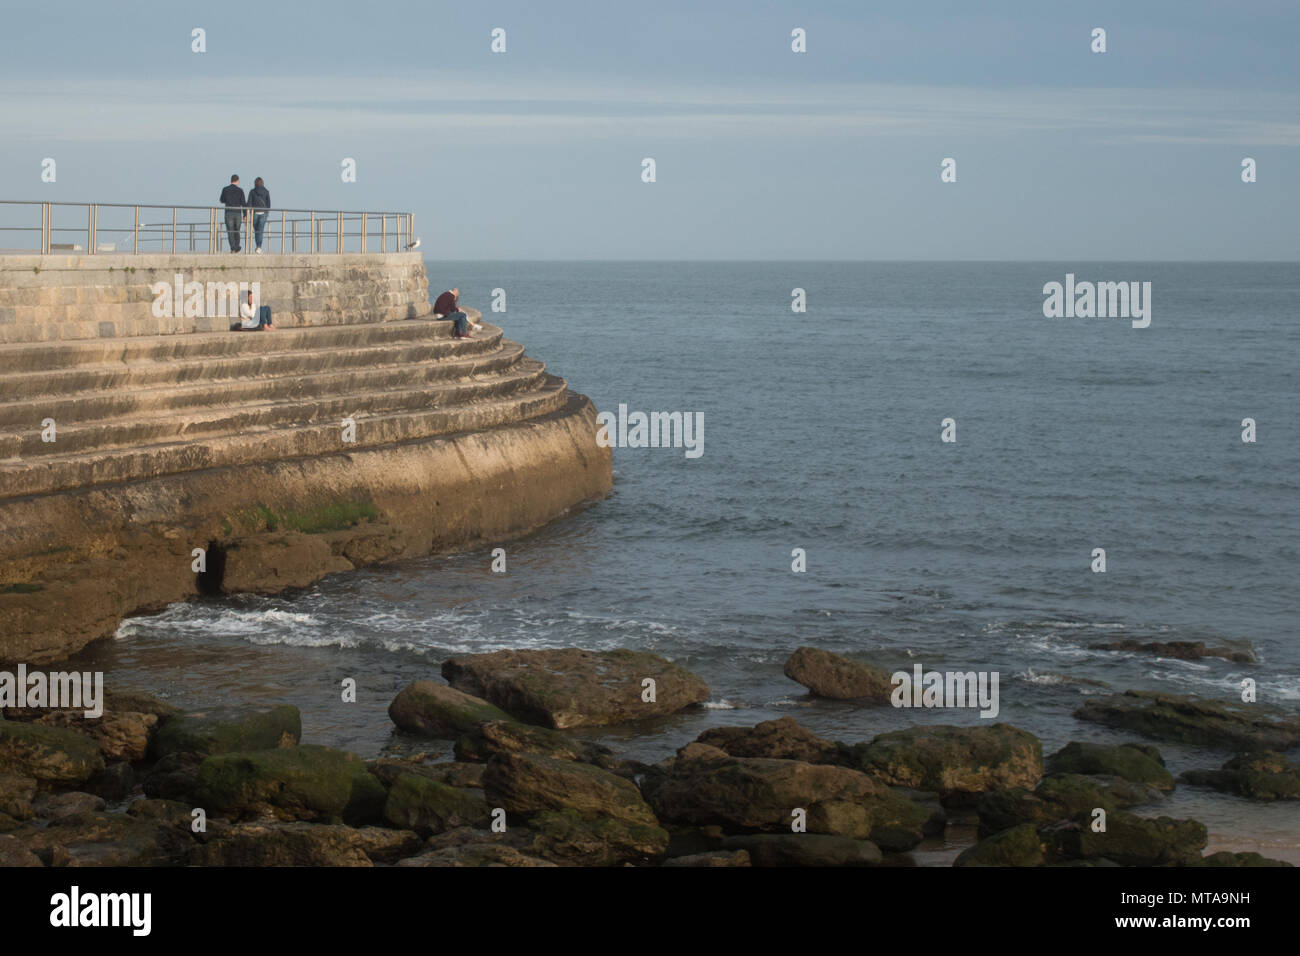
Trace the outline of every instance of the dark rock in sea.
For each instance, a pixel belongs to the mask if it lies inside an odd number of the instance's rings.
[[[381,758],[366,762],[367,769],[377,777],[387,789],[402,775],[414,774],[460,789],[473,788],[481,789],[484,765],[479,763],[455,762],[427,762],[419,758],[408,759]]]
[[[601,768],[569,760],[524,753],[500,753],[490,758],[484,776],[484,793],[489,807],[503,807],[511,817],[526,818],[545,811],[575,810],[583,819],[594,820],[607,817],[649,827],[658,827],[658,821],[634,783]]]
[[[264,867],[283,866],[334,867],[339,866],[366,867],[374,865],[364,850],[365,842],[358,831],[348,826],[297,822],[293,823],[246,823],[229,827],[209,841],[193,848],[190,864],[200,866],[245,867]]]
[[[1187,866],[1206,867],[1294,867],[1292,863],[1264,857],[1256,852],[1241,852],[1237,853],[1223,851],[1205,856],[1198,860],[1186,863]]]
[[[1033,788],[1043,773],[1041,742],[1033,735],[1003,722],[990,726],[962,727],[947,725],[920,726],[879,735],[869,743],[857,745],[854,749],[857,765],[865,772],[889,784],[938,792],[947,800],[955,796],[979,794],[985,791],[1013,787]]]
[[[521,848],[534,855],[563,865],[592,866],[642,865],[652,863],[662,857],[669,843],[669,833],[656,824],[650,824],[604,815],[594,818],[586,818],[576,809],[537,812],[528,820],[526,833],[531,837]]]
[[[880,668],[855,661],[841,655],[811,647],[799,647],[785,663],[784,672],[787,677],[803,685],[816,696],[833,699],[866,700],[875,703],[889,703],[893,688],[889,673]]]
[[[1034,867],[1042,865],[1046,860],[1043,843],[1039,836],[1037,826],[1033,823],[1023,823],[984,838],[958,855],[953,864],[958,867],[979,866],[1022,867]]]
[[[497,753],[531,753],[558,758],[603,765],[616,763],[609,748],[577,738],[563,732],[527,724],[508,718],[484,722],[457,740],[454,751],[457,760],[469,762],[485,762]]]
[[[211,708],[203,711],[191,712],[168,718],[154,735],[151,745],[151,756],[158,758],[181,752],[189,752],[207,755],[241,751],[255,751],[294,746],[301,739],[301,717],[297,708],[289,704],[266,708],[235,706]]]
[[[1074,714],[1077,718],[1139,733],[1153,738],[1216,747],[1221,746],[1241,750],[1287,750],[1300,744],[1300,719],[1261,705],[1200,699],[1195,697],[1157,692],[1130,690],[1123,694],[1087,700]]]
[[[1149,745],[1130,743],[1114,746],[1077,742],[1072,742],[1046,759],[1045,768],[1049,773],[1093,774],[1115,776],[1136,783],[1144,784],[1163,791],[1173,791],[1174,781],[1157,749]]]
[[[1234,757],[1225,763],[1220,770],[1194,770],[1183,773],[1179,778],[1185,783],[1213,788],[1253,799],[1269,801],[1284,800],[1300,800],[1300,766],[1288,760],[1283,754],[1275,752],[1255,752]]]
[[[760,757],[799,760],[809,763],[828,764],[847,766],[853,762],[852,752],[849,747],[822,738],[799,725],[795,719],[789,716],[761,722],[753,727],[723,727],[707,729],[696,739],[699,743],[715,747],[734,757]]]
[[[390,826],[414,831],[424,837],[462,826],[485,826],[489,821],[489,810],[480,791],[462,790],[418,774],[408,773],[399,776],[393,781],[383,808],[383,818]]]
[[[1024,788],[990,791],[980,796],[977,805],[981,836],[988,836],[1021,823],[1045,824],[1066,820],[1097,808],[1110,811],[1157,802],[1164,798],[1164,794],[1152,787],[1111,776],[1070,774],[1052,774],[1045,777],[1032,792]]]
[[[747,852],[752,866],[761,867],[811,866],[819,867],[876,866],[882,862],[883,856],[878,846],[872,841],[842,836],[812,833],[788,833],[784,834],[747,834],[727,837],[723,844],[724,850]]]
[[[1176,659],[1193,660],[1208,657],[1221,658],[1232,662],[1245,663],[1257,663],[1256,654],[1246,641],[1230,641],[1216,647],[1209,647],[1203,642],[1180,641],[1164,642],[1144,642],[1128,639],[1091,645],[1091,649],[1135,652]]]
[[[797,808],[805,811],[807,832],[867,839],[877,830],[889,831],[896,841],[901,830],[914,834],[913,845],[921,840],[930,812],[860,772],[846,768],[784,759],[733,757],[716,748],[694,742],[681,749],[675,759],[668,761],[641,783],[647,799],[661,819],[681,824],[716,824],[730,831],[790,832]]]
[[[745,849],[730,851],[710,851],[671,858],[664,861],[662,866],[670,867],[712,868],[719,867],[748,867],[752,865],[750,854]]]
[[[354,754],[315,744],[267,750],[215,754],[206,758],[198,769],[195,799],[207,812],[244,820],[264,813],[281,820],[319,820],[358,823],[379,819],[387,796],[380,781],[366,770],[365,763]]]
[[[404,731],[439,738],[455,739],[474,730],[486,721],[511,720],[510,715],[484,700],[446,685],[425,680],[413,683],[402,690],[390,704],[388,711],[391,721]]]
[[[122,814],[99,811],[74,814],[53,820],[46,828],[15,834],[25,846],[48,866],[151,866],[174,865],[182,863],[190,845],[188,836],[176,828]]]
[[[181,800],[187,801],[191,799],[197,786],[197,777],[199,768],[205,759],[203,755],[191,752],[178,752],[166,756],[158,760],[149,770],[142,781],[142,788],[147,796],[153,798]]]
[[[6,720],[0,722],[0,773],[32,777],[43,783],[70,786],[80,785],[105,766],[98,744],[93,739],[70,729]]]
[[[628,650],[599,652],[573,649],[509,651],[450,658],[442,666],[442,674],[454,688],[486,699],[519,719],[555,729],[622,723],[672,714],[709,699],[709,687],[701,678],[680,666],[654,654]],[[652,686],[655,700],[645,700]]]
[[[1095,832],[1092,828],[1092,812],[1082,813],[1068,823],[1054,824],[1040,829],[1040,835],[1056,856],[1069,859],[1087,859],[1104,858],[1129,866],[1181,865],[1200,859],[1200,852],[1207,843],[1207,828],[1196,820],[1176,820],[1170,817],[1144,818],[1122,810],[1107,813],[1105,832]]]

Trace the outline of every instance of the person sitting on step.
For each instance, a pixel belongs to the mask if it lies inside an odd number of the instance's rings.
[[[459,308],[458,301],[459,292],[458,288],[453,288],[440,294],[434,304],[433,311],[435,319],[450,319],[453,323],[452,338],[473,338],[469,331],[469,322],[467,314]],[[475,328],[480,329],[481,325],[475,324]]]

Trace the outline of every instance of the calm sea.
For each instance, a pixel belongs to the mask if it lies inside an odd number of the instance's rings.
[[[142,685],[188,706],[232,699],[293,701],[303,709],[305,739],[373,753],[425,747],[393,735],[385,706],[406,682],[431,676],[449,654],[531,647],[647,648],[705,676],[714,690],[709,709],[606,736],[642,759],[657,759],[713,724],[748,724],[787,714],[830,738],[853,741],[918,722],[980,723],[974,712],[899,710],[811,700],[781,673],[784,660],[801,643],[862,654],[888,668],[998,671],[1000,718],[1039,734],[1049,752],[1070,740],[1132,740],[1070,716],[1087,695],[1137,687],[1230,698],[1244,676],[1257,680],[1261,702],[1299,709],[1300,379],[1300,266],[1284,264],[1034,263],[428,263],[431,294],[450,286],[602,409],[703,413],[703,456],[672,448],[616,449],[614,495],[507,547],[508,574],[492,574],[487,550],[335,576],[292,596],[208,600],[125,622],[116,639],[85,653],[122,682]],[[1160,811],[1205,820],[1217,846],[1246,846],[1300,860],[1300,812],[1181,788]],[[1122,318],[1045,319],[1042,287],[1070,272],[1079,280],[1151,282],[1151,326],[1141,330]],[[1176,660],[1090,649],[1099,641],[1249,640],[1259,664]],[[1171,770],[1218,766],[1228,754],[1161,744]],[[359,703],[340,703],[339,682],[357,678]],[[791,313],[793,289],[806,290],[807,314]],[[1106,573],[1091,571],[1093,549],[1106,549]],[[506,312],[491,313],[492,289],[504,289]],[[805,549],[807,572],[791,572],[794,548]],[[945,418],[955,420],[956,443],[939,440]],[[1256,421],[1257,442],[1241,441],[1244,418]]]

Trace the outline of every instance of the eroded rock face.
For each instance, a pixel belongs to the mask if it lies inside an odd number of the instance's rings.
[[[510,720],[496,720],[486,722],[460,738],[453,750],[458,760],[487,762],[496,753],[531,753],[601,765],[611,770],[617,762],[609,748],[563,733]]]
[[[374,865],[365,851],[367,843],[359,831],[343,825],[321,825],[303,822],[273,824],[249,823],[232,826],[193,850],[190,861],[192,865],[209,866],[265,867],[276,866],[341,866],[366,867]]]
[[[542,812],[574,810],[583,819],[611,818],[642,826],[657,827],[658,821],[635,784],[604,769],[575,761],[523,753],[500,753],[489,759],[484,776],[484,791],[488,806],[504,808],[511,816],[528,818]]]
[[[858,662],[831,652],[809,647],[799,647],[784,665],[784,675],[808,688],[815,695],[826,698],[863,700],[875,703],[889,703],[893,688],[889,673],[880,668]]]
[[[800,725],[791,717],[784,717],[777,720],[764,721],[751,728],[741,727],[723,727],[706,730],[696,739],[700,743],[715,747],[732,756],[799,760],[810,763],[848,765],[852,763],[852,755],[849,748],[818,736]]]
[[[489,721],[511,720],[510,715],[484,700],[462,692],[452,687],[430,681],[418,681],[403,689],[389,706],[389,718],[400,728],[408,732],[441,738],[456,739]]]
[[[1270,801],[1279,800],[1300,800],[1300,766],[1288,760],[1284,754],[1273,752],[1257,752],[1233,757],[1218,770],[1191,770],[1181,775],[1180,780],[1192,785],[1208,787],[1253,799]]]
[[[156,821],[100,811],[76,813],[53,820],[43,829],[14,833],[27,849],[49,866],[148,866],[173,865],[182,862],[189,847],[188,832]]]
[[[570,648],[555,650],[506,651],[450,658],[442,666],[442,674],[455,689],[486,699],[521,720],[556,729],[622,723],[671,714],[709,699],[709,686],[695,674],[659,656],[645,652],[619,650],[599,652]],[[654,680],[654,701],[644,700],[647,679]]]
[[[946,796],[977,793],[1011,787],[1035,788],[1043,772],[1041,742],[1033,735],[1007,724],[1000,723],[990,726],[962,727],[947,725],[915,727],[880,735],[870,742],[854,748],[858,766],[865,772],[892,785],[937,792]]]
[[[71,786],[79,785],[104,768],[104,762],[99,746],[91,738],[66,728],[8,720],[0,720],[0,772],[33,778],[44,783]]]
[[[1245,751],[1268,750],[1284,751],[1300,744],[1300,719],[1275,711],[1261,704],[1247,704],[1200,699],[1191,696],[1131,690],[1121,695],[1089,699],[1073,714],[1077,718],[1140,733],[1149,737],[1185,743],[1228,747]]]
[[[659,826],[606,815],[587,819],[576,809],[537,812],[527,823],[527,839],[523,846],[524,851],[560,864],[586,866],[614,866],[628,863],[647,864],[662,856],[669,843],[669,834]]]
[[[905,828],[914,831],[918,843],[929,812],[862,773],[845,768],[784,759],[733,757],[716,748],[696,743],[683,747],[677,758],[643,781],[645,796],[660,819],[686,825],[717,825],[730,832],[743,831],[790,832],[796,810],[806,811],[806,832],[868,839],[877,829],[894,830]]]

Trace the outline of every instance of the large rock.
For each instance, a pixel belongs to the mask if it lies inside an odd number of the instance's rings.
[[[243,818],[269,813],[280,820],[313,820],[365,822],[379,818],[387,796],[380,781],[367,771],[365,763],[354,754],[318,745],[304,745],[295,747],[239,753],[225,753],[208,756],[198,769],[195,797],[208,812]]]
[[[1115,811],[1107,814],[1105,832],[1094,832],[1091,814],[1084,814],[1067,824],[1056,824],[1040,830],[1040,834],[1055,853],[1066,858],[1086,860],[1104,858],[1123,865],[1139,866],[1178,865],[1200,859],[1200,851],[1207,844],[1207,832],[1204,825],[1194,820],[1177,820],[1164,816],[1154,819],[1139,817],[1126,811]]]
[[[0,774],[0,813],[20,821],[30,819],[34,814],[33,800],[37,790],[37,781],[34,777],[6,772]]]
[[[404,731],[432,737],[454,739],[474,730],[487,721],[510,720],[510,716],[492,704],[449,686],[431,681],[417,681],[403,689],[390,704],[388,711],[391,721]]]
[[[1180,779],[1189,784],[1211,788],[1258,800],[1300,800],[1300,767],[1290,761],[1282,754],[1274,752],[1257,752],[1233,757],[1219,770],[1191,770],[1181,775]]]
[[[799,760],[810,763],[849,765],[852,760],[852,752],[846,746],[824,739],[799,725],[793,718],[787,717],[761,722],[753,727],[722,727],[706,730],[696,739],[700,743],[715,747],[732,756]]]
[[[1264,857],[1256,852],[1240,852],[1236,853],[1221,851],[1184,864],[1188,866],[1207,867],[1294,867],[1292,863]]]
[[[948,725],[928,725],[887,733],[854,748],[858,766],[867,773],[892,785],[937,792],[949,796],[1013,787],[1033,788],[1043,774],[1041,743],[1036,737],[1009,724],[1000,723],[990,726],[961,727]]]
[[[335,867],[339,866],[368,867],[373,865],[365,850],[365,842],[357,830],[342,825],[321,825],[303,822],[283,824],[246,823],[233,826],[193,850],[191,864],[201,866],[242,867]]]
[[[509,815],[525,818],[547,811],[575,810],[582,819],[595,820],[606,817],[644,826],[657,827],[659,822],[634,784],[601,768],[568,760],[531,754],[501,753],[489,759],[484,776],[484,789],[488,807],[503,807]]]
[[[454,753],[458,761],[486,763],[493,755],[500,753],[530,753],[608,766],[615,762],[611,751],[606,747],[574,737],[565,733],[508,719],[488,721],[461,737],[455,745]]]
[[[37,723],[48,726],[65,727],[87,735],[97,742],[106,760],[140,761],[147,755],[150,736],[159,718],[150,713],[107,711],[99,718],[85,718],[82,712],[59,710],[45,715],[38,719]]]
[[[301,717],[297,708],[289,704],[265,708],[233,706],[212,708],[168,718],[154,735],[151,748],[152,756],[159,758],[173,753],[190,752],[207,755],[241,751],[254,751],[293,746],[301,739]]]
[[[980,836],[987,836],[1023,823],[1045,824],[1066,820],[1097,808],[1111,812],[1118,809],[1153,803],[1163,799],[1163,793],[1153,787],[1110,776],[1070,774],[1047,775],[1033,792],[1023,788],[1013,788],[986,792],[980,796],[976,807],[980,822]]]
[[[1164,642],[1142,642],[1130,639],[1091,645],[1092,649],[1126,651],[1144,653],[1162,657],[1189,660],[1213,657],[1240,663],[1255,663],[1257,659],[1253,650],[1246,641],[1228,641],[1218,646],[1210,647],[1203,642],[1180,641]]]
[[[42,829],[15,835],[48,866],[147,866],[174,865],[182,862],[189,847],[188,833],[177,828],[116,813],[86,812],[55,819]]]
[[[428,842],[427,852],[400,860],[396,865],[402,867],[556,867],[555,863],[524,851],[518,848],[529,840],[528,834],[513,830],[505,835],[460,828],[431,838]]]
[[[383,816],[386,822],[395,827],[414,831],[425,837],[461,826],[485,826],[489,821],[489,810],[481,795],[458,789],[419,774],[408,773],[400,776],[393,782],[384,805]]]
[[[99,747],[94,740],[70,729],[5,720],[0,722],[0,772],[34,778],[44,783],[77,786],[105,767]]]
[[[621,650],[598,652],[571,648],[555,650],[500,651],[496,653],[455,657],[443,662],[442,674],[454,688],[484,698],[520,719],[556,729],[620,723],[672,714],[709,699],[709,687],[701,678],[680,666],[648,652]],[[655,701],[643,700],[646,679],[654,679]]]
[[[889,703],[893,688],[889,673],[880,668],[858,662],[831,652],[811,647],[799,647],[785,663],[784,672],[787,677],[803,685],[817,696],[835,699],[864,699],[879,703]]]
[[[1143,734],[1150,737],[1179,742],[1247,751],[1268,750],[1284,751],[1300,744],[1300,718],[1285,714],[1262,705],[1199,699],[1191,696],[1131,690],[1121,695],[1088,699],[1074,714],[1077,718]]]
[[[883,857],[879,848],[871,841],[842,836],[812,833],[781,833],[736,835],[728,837],[722,842],[726,851],[747,853],[751,865],[757,867],[813,866],[817,867],[870,866],[878,865]]]
[[[386,788],[390,788],[402,775],[415,774],[455,788],[476,788],[481,790],[484,765],[480,763],[458,762],[427,762],[418,758],[412,759],[381,758],[367,762],[367,769],[377,777]]]
[[[1116,776],[1132,782],[1147,785],[1163,791],[1172,791],[1175,787],[1173,777],[1165,767],[1158,750],[1148,745],[1128,743],[1118,746],[1108,746],[1091,743],[1071,742],[1046,760],[1045,769],[1050,773],[1095,774]]]
[[[1037,867],[1045,862],[1044,846],[1033,823],[1026,823],[1002,831],[986,838],[963,851],[954,861],[954,866]]]
[[[34,853],[17,837],[7,834],[0,834],[0,868],[23,867],[41,867],[45,865],[38,856]]]
[[[530,818],[526,827],[533,838],[522,847],[525,851],[560,864],[583,866],[609,866],[650,863],[662,856],[669,843],[669,834],[659,826],[603,815],[593,819],[585,818],[578,810],[568,809],[560,811],[543,811]]]
[[[661,865],[665,867],[676,868],[709,868],[732,867],[748,867],[753,866],[748,852],[744,850],[732,851],[708,851],[675,857],[665,860]]]
[[[858,839],[869,839],[876,830],[912,830],[918,843],[930,810],[901,796],[862,773],[845,768],[782,759],[733,757],[707,745],[693,743],[682,749],[677,757],[646,778],[642,785],[648,801],[660,819],[690,825],[718,825],[730,831],[791,832],[797,808],[806,811],[806,832],[848,836]]]

